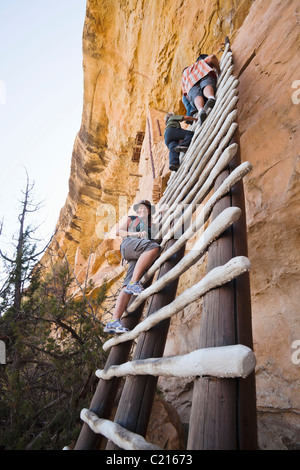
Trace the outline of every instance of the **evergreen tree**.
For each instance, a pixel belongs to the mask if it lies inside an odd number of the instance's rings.
[[[41,253],[37,251],[36,244],[32,237],[34,230],[26,226],[26,214],[36,208],[29,197],[32,187],[27,180],[19,221],[18,238],[14,255],[10,257],[1,253],[6,262],[7,276],[1,290],[0,338],[6,342],[7,352],[6,366],[0,365],[0,445],[6,449],[61,449],[77,437],[81,426],[80,411],[91,400],[96,384],[95,370],[104,366],[106,356],[102,349],[103,339],[103,329],[99,312],[106,297],[106,286],[104,285],[97,298],[89,301],[85,294],[76,299],[71,298],[68,292],[74,278],[67,260],[54,263],[51,270],[46,272],[37,260]]]
[[[37,244],[33,236],[37,229],[36,227],[32,228],[31,225],[26,225],[28,214],[38,211],[40,204],[33,204],[32,192],[35,184],[29,182],[28,173],[25,191],[22,191],[23,196],[21,202],[21,211],[18,217],[19,226],[17,238],[12,257],[6,254],[0,249],[0,254],[5,266],[7,276],[1,288],[0,293],[1,302],[0,305],[0,314],[5,311],[10,307],[16,314],[20,311],[21,305],[21,300],[24,288],[28,285],[33,267],[36,263],[40,255],[44,252],[45,248],[39,251],[37,249]]]

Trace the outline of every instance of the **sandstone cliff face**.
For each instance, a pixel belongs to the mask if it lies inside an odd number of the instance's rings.
[[[261,446],[269,448],[292,448],[300,444],[299,423],[300,396],[296,393],[300,365],[292,362],[292,343],[300,338],[299,303],[299,257],[300,225],[299,146],[300,142],[299,129],[300,106],[294,101],[292,84],[299,76],[300,5],[292,1],[282,3],[274,2],[255,2],[234,43],[237,71],[240,76],[240,89],[239,118],[243,159],[251,161],[253,169],[246,183],[247,208],[249,239],[249,256],[253,264],[251,272],[253,323],[255,350],[258,359],[257,374],[257,397],[261,431]]]
[[[140,0],[88,0],[83,36],[84,104],[81,129],[76,138],[72,159],[68,198],[60,216],[62,233],[58,240],[67,247],[70,259],[74,259],[78,244],[86,258],[91,250],[91,240],[98,222],[97,211],[99,204],[108,203],[115,207],[119,216],[119,196],[128,196],[128,208],[135,198],[136,178],[129,173],[136,173],[137,165],[130,160],[137,132],[145,130],[148,109],[153,108],[162,111],[182,109],[180,78],[182,69],[195,60],[200,51],[218,52],[226,34],[233,35],[243,21],[252,0],[234,0],[203,2],[196,0],[174,1],[154,0],[147,2]],[[95,234],[94,249],[102,240]]]
[[[81,281],[85,279],[87,259],[90,267],[90,276],[98,287],[106,277],[114,287],[124,271],[119,262],[119,240],[113,236],[113,230],[104,240],[104,232],[109,232],[134,201],[141,198],[153,199],[153,180],[163,187],[168,177],[167,152],[163,142],[163,116],[166,111],[184,112],[181,101],[180,77],[182,69],[194,60],[200,52],[218,53],[225,36],[229,36],[234,54],[235,74],[240,80],[238,108],[242,159],[253,163],[253,169],[245,182],[247,212],[249,257],[252,263],[251,277],[254,344],[257,361],[257,400],[259,424],[259,442],[262,449],[286,449],[299,447],[299,418],[300,406],[298,388],[299,365],[292,357],[294,340],[300,340],[299,304],[300,252],[299,125],[300,109],[293,83],[299,79],[299,31],[300,11],[296,0],[279,1],[247,0],[242,1],[154,0],[147,2],[140,0],[88,0],[83,38],[84,65],[84,104],[81,129],[76,138],[72,158],[69,195],[60,215],[57,241],[68,257]],[[165,354],[185,353],[197,347],[201,301],[175,317]],[[188,423],[192,385],[185,380],[178,388],[178,380],[160,380],[159,384],[167,399],[175,405],[184,424]],[[204,267],[201,263],[180,280],[179,291],[203,275]],[[146,132],[139,164],[131,160],[136,136],[139,131]]]

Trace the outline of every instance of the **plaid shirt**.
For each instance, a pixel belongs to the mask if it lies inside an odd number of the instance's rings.
[[[200,80],[205,76],[209,74],[213,74],[216,75],[213,69],[206,63],[206,59],[195,62],[184,70],[182,74],[182,90],[184,95],[187,95],[191,88]]]

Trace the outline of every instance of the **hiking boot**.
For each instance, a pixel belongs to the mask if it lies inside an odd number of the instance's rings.
[[[170,166],[169,164],[169,168],[172,172],[173,171],[177,172],[179,168],[180,165],[178,164],[171,164]]]
[[[181,152],[186,153],[188,149],[188,146],[178,145],[174,150],[179,153]]]
[[[138,280],[137,282],[129,283],[124,290],[125,293],[133,295],[137,295],[141,293],[144,289],[140,282]]]
[[[216,100],[216,99],[212,97],[208,99],[206,103],[206,107],[208,108],[212,108],[211,109],[215,106]]]
[[[120,320],[114,320],[116,321],[108,322],[103,331],[107,333],[124,333],[130,331],[128,328],[126,328]]]

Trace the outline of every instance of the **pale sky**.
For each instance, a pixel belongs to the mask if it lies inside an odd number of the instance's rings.
[[[18,228],[19,200],[26,183],[26,168],[31,181],[35,181],[35,202],[44,201],[44,207],[35,217],[37,223],[44,222],[39,232],[46,242],[53,233],[60,211],[66,200],[73,144],[81,123],[83,93],[82,36],[86,6],[86,0],[0,0],[0,163],[0,221],[4,219],[3,234],[0,238],[0,245],[4,252],[13,234]]]

